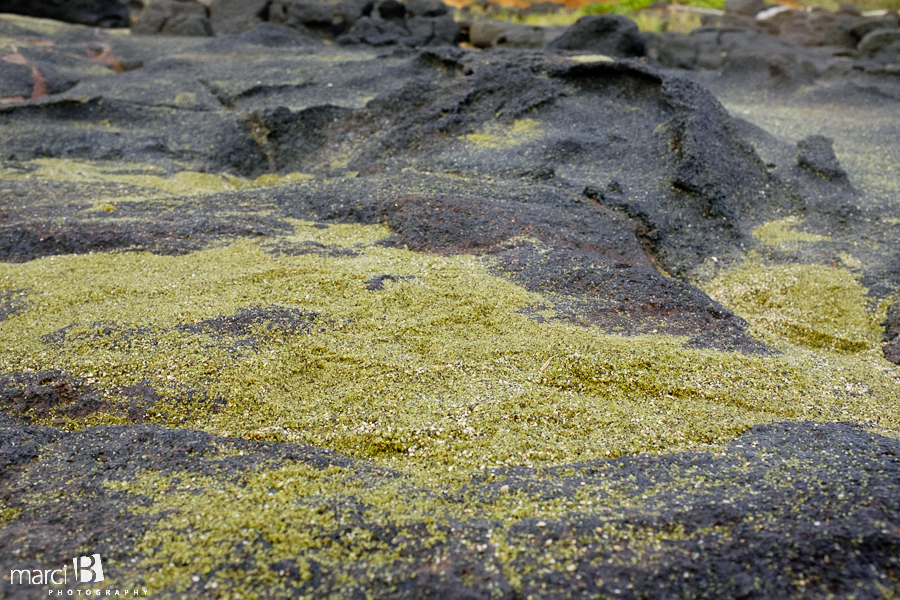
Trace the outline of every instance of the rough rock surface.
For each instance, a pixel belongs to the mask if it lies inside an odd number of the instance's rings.
[[[125,35],[0,15],[0,65],[13,66],[0,109],[0,554],[7,569],[56,570],[76,556],[101,553],[107,580],[93,589],[144,589],[153,597],[754,598],[888,597],[900,591],[900,381],[896,295],[900,291],[897,82],[874,67],[824,77],[795,61],[761,62],[750,52],[705,69],[600,55],[596,52],[324,44],[315,26],[273,22],[216,38]],[[409,30],[412,19],[446,19],[436,4],[385,2],[356,17]],[[769,43],[763,34],[707,28],[685,37],[716,48]],[[0,597],[36,598],[57,590],[2,578]]]
[[[145,35],[154,34],[184,36],[210,36],[214,35],[212,24],[209,19],[209,8],[202,4],[191,0],[155,0],[142,12],[132,28],[133,33]]]
[[[635,23],[628,18],[617,15],[592,15],[581,18],[562,35],[547,45],[549,49],[582,51],[623,58],[645,56],[645,42]]]
[[[268,20],[270,5],[269,0],[214,0],[209,5],[211,26],[217,35],[239,33],[252,29],[260,23]]]

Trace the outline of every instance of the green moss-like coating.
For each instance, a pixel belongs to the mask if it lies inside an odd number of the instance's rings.
[[[543,468],[630,454],[714,449],[755,425],[785,420],[856,421],[885,432],[900,432],[899,373],[878,354],[878,315],[867,312],[865,291],[847,271],[813,266],[749,266],[720,276],[709,285],[711,294],[753,322],[756,333],[782,353],[754,355],[685,347],[686,338],[666,335],[619,336],[556,319],[545,298],[493,273],[491,259],[468,255],[430,255],[378,245],[390,232],[385,225],[320,224],[286,218],[288,233],[232,242],[177,257],[131,252],[53,256],[0,266],[0,290],[24,290],[23,306],[0,324],[0,373],[60,370],[100,392],[101,409],[83,417],[25,415],[37,422],[71,429],[130,422],[134,399],[123,391],[130,386],[150,386],[160,399],[141,407],[142,421],[258,440],[301,442],[338,451],[403,476],[368,479],[357,471],[334,467],[321,471],[299,463],[262,466],[236,480],[144,472],[108,486],[143,498],[134,510],[155,522],[135,549],[140,561],[120,576],[154,590],[194,594],[199,580],[211,596],[251,598],[261,590],[274,593],[295,579],[283,578],[271,566],[290,558],[303,579],[323,582],[313,597],[345,597],[364,592],[369,581],[403,563],[406,544],[434,548],[436,569],[440,569],[443,544],[459,542],[517,589],[530,578],[578,568],[589,549],[607,564],[634,564],[674,550],[685,532],[626,522],[628,513],[659,514],[675,491],[697,487],[685,478],[649,486],[637,497],[630,479],[584,485],[575,495],[555,497],[508,488],[498,496],[465,495],[472,477],[492,478],[496,468],[516,466]],[[533,531],[577,509],[580,518],[601,518],[607,524],[593,533],[538,536]],[[453,530],[457,524],[486,523],[478,539],[456,540]],[[211,192],[208,176],[183,179],[189,193]],[[375,538],[372,523],[389,529],[390,539]],[[100,167],[86,166],[87,178],[107,176]],[[82,177],[67,162],[60,178]],[[732,481],[709,482],[722,495]],[[361,523],[347,517],[355,510],[366,511]],[[522,529],[514,526],[530,519],[538,524]]]
[[[681,525],[661,525],[653,518],[666,514],[673,506],[705,495],[727,506],[740,494],[740,465],[723,465],[723,470],[710,477],[689,470],[655,474],[660,483],[642,486],[634,477],[618,477],[616,463],[550,475],[546,480],[562,486],[562,477],[578,486],[576,493],[554,498],[517,489],[489,497],[455,497],[413,488],[405,478],[383,478],[374,483],[357,472],[335,467],[320,470],[296,463],[281,467],[263,467],[226,484],[217,479],[177,474],[167,477],[145,470],[130,481],[107,484],[109,488],[142,498],[134,513],[160,518],[135,549],[143,561],[132,567],[145,575],[141,582],[155,592],[196,593],[198,583],[218,597],[255,598],[261,593],[291,595],[289,585],[321,582],[322,589],[306,590],[314,597],[340,598],[368,592],[372,580],[384,581],[385,574],[402,573],[411,548],[434,554],[433,569],[440,572],[443,553],[450,544],[460,544],[485,564],[485,571],[501,572],[515,590],[527,580],[557,571],[572,573],[589,560],[620,567],[655,561],[680,549],[686,540],[729,541],[734,530],[770,528],[779,517],[753,510],[731,518],[732,522],[687,530]],[[789,493],[795,485],[791,478],[805,467],[804,457],[780,458],[761,486],[772,492],[780,488]],[[563,523],[577,513],[579,521],[604,525],[577,529],[546,529],[550,523]],[[293,583],[271,566],[287,563],[299,573]],[[828,491],[837,498],[852,493],[853,483],[846,488],[831,486]],[[808,518],[800,509],[786,505],[783,510],[798,519]],[[539,473],[532,476],[532,482],[544,479]],[[639,512],[641,519],[628,518]]]
[[[803,222],[796,217],[788,217],[780,220],[770,222],[758,227],[753,231],[753,235],[758,239],[766,244],[772,245],[776,245],[794,242],[803,242],[830,241],[830,237],[799,231],[795,228]]]
[[[120,401],[114,390],[148,381],[163,398],[146,412],[149,421],[256,439],[302,441],[407,471],[425,484],[438,486],[464,480],[474,471],[494,466],[552,464],[646,451],[669,451],[728,440],[755,424],[788,418],[851,419],[893,428],[900,424],[895,379],[874,352],[851,357],[793,349],[774,357],[682,348],[683,338],[660,335],[621,337],[554,321],[536,323],[521,310],[541,303],[542,298],[492,274],[483,260],[470,256],[434,256],[371,245],[389,232],[382,226],[335,225],[325,229],[295,221],[296,231],[283,241],[305,240],[358,250],[355,256],[337,258],[314,254],[272,256],[256,243],[244,241],[179,257],[131,253],[52,257],[0,267],[0,285],[7,289],[28,289],[27,307],[0,325],[1,370],[17,372],[59,368],[101,389],[113,407]],[[772,273],[822,286],[850,316],[822,334],[846,342],[816,347],[873,348],[875,334],[864,311],[862,289],[841,271],[782,268],[749,272],[762,280],[758,290],[773,288],[773,302],[794,292],[766,279]],[[218,332],[203,324],[253,306],[292,308],[315,317],[291,330],[271,326],[263,319],[241,331]],[[764,292],[738,286],[738,273],[718,281],[719,290],[730,290],[737,309]],[[67,422],[70,428],[120,420],[114,413],[101,413]],[[365,282],[382,273],[406,279],[385,282],[382,291],[369,291]],[[192,390],[225,401],[224,409],[187,399]],[[761,323],[780,331],[781,321],[765,312]],[[846,338],[847,323],[856,324],[859,337]],[[794,306],[782,302],[778,310],[790,317]],[[847,390],[868,392],[850,402]]]
[[[160,168],[135,165],[130,169],[119,164],[99,165],[89,162],[66,159],[38,159],[33,161],[24,162],[16,169],[0,169],[0,178],[24,178],[59,180],[74,182],[113,182],[133,185],[178,195],[203,194],[230,191],[247,187],[261,186],[312,178],[311,174],[293,173],[284,175],[264,174],[254,180],[250,180],[227,174],[200,173],[191,171],[180,171],[170,177]],[[94,208],[100,210],[105,208]]]
[[[888,303],[883,303],[875,313],[868,310],[866,291],[847,270],[816,265],[750,265],[722,275],[710,283],[707,290],[711,296],[729,306],[756,325],[764,328],[794,343],[813,348],[823,348],[844,352],[858,352],[880,348],[882,324]]]
[[[539,139],[542,135],[540,124],[532,119],[522,119],[514,121],[511,126],[493,122],[484,126],[481,132],[465,135],[466,140],[480,148],[495,149],[501,149],[515,147]]]

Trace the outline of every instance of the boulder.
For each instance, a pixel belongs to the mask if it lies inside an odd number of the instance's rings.
[[[469,43],[476,48],[487,48],[493,45],[494,39],[508,30],[514,28],[514,24],[498,21],[476,21],[469,26]]]
[[[19,98],[23,99],[28,98],[32,95],[33,87],[32,71],[29,65],[25,64],[18,64],[3,60],[0,60],[0,99]]]
[[[882,48],[871,55],[871,59],[876,63],[880,63],[886,65],[895,65],[900,64],[900,40]]]
[[[414,16],[406,19],[406,25],[413,37],[417,40],[416,45],[453,45],[457,43],[460,35],[459,27],[452,17],[444,16],[434,17]]]
[[[440,17],[448,14],[451,9],[439,0],[411,0],[406,3],[406,14],[410,17]]]
[[[186,0],[155,0],[140,16],[132,27],[132,33],[140,35],[165,35],[210,37],[214,35],[212,25],[208,17],[208,11],[207,7],[197,2]]]
[[[840,6],[836,12],[839,14],[857,17],[862,17],[862,11],[853,5],[848,3],[845,3],[840,5]]]
[[[522,48],[538,49],[545,47],[545,41],[544,28],[533,26],[523,26],[515,28],[509,28],[494,38],[491,45],[495,47]]]
[[[698,50],[696,45],[689,35],[678,32],[665,32],[659,33],[651,32],[645,34],[648,46],[647,54],[652,59],[658,61],[660,65],[668,68],[691,69],[696,69]]]
[[[305,26],[310,27],[322,26],[329,27],[333,22],[336,8],[334,5],[314,2],[294,2],[291,7],[294,18]]]
[[[336,5],[333,15],[332,34],[339,35],[349,30],[358,19],[365,16],[371,16],[374,6],[372,0],[345,0]]]
[[[338,40],[342,44],[355,44],[386,45],[402,43],[411,46],[456,44],[460,34],[459,27],[448,14],[449,8],[438,0],[420,0],[407,5],[396,0],[345,0],[341,2],[321,2],[314,0],[275,0],[268,6],[268,17],[271,22],[305,31],[310,30],[321,38]]]
[[[333,38],[349,31],[360,18],[372,16],[374,8],[373,0],[346,0],[339,2],[318,2],[314,0],[273,0],[269,6],[268,15],[270,21],[277,24],[302,29],[308,29],[325,39]]]
[[[412,41],[414,39],[409,30],[402,24],[394,20],[387,20],[370,17],[361,17],[354,24],[347,34],[338,37],[339,44],[350,45],[361,43],[376,46],[400,44],[408,40]]]
[[[862,18],[855,26],[851,28],[851,33],[859,39],[863,38],[869,33],[878,29],[895,29],[900,27],[900,23],[896,14],[889,14],[883,17],[871,18]]]
[[[404,21],[406,16],[406,9],[405,5],[397,0],[381,0],[374,5],[374,13],[382,19],[387,20]]]
[[[34,17],[52,19],[72,23],[101,27],[129,27],[129,11],[127,6],[118,0],[80,0],[76,1],[58,0],[0,0],[0,13],[11,13]]]
[[[767,8],[764,0],[727,0],[724,5],[725,13],[734,13],[750,17],[754,17],[759,13]]]
[[[861,52],[870,53],[874,53],[900,41],[900,28],[884,28],[880,29],[876,29],[866,34],[859,43],[857,47]]]
[[[846,180],[848,176],[841,166],[834,152],[832,139],[821,135],[814,135],[797,142],[798,149],[797,162],[800,167],[812,171],[817,175],[829,181]]]
[[[860,18],[839,13],[835,14],[823,10],[812,12],[809,20],[818,37],[815,45],[822,46],[840,46],[852,48],[856,46],[858,38],[852,33],[852,29],[859,24]]]
[[[268,18],[269,0],[214,0],[209,6],[211,26],[217,35],[235,33],[249,30]]]
[[[548,44],[548,48],[556,50],[564,50],[581,51],[616,57],[637,57],[644,56],[646,52],[646,43],[635,22],[625,17],[618,15],[596,15],[582,17],[559,37]]]

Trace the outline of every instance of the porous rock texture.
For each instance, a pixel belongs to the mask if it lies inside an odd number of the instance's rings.
[[[621,598],[760,598],[887,597],[900,591],[900,372],[894,364],[900,282],[896,82],[873,69],[826,81],[813,77],[802,91],[723,71],[682,69],[581,51],[325,44],[317,31],[269,22],[220,37],[127,35],[0,15],[0,63],[20,67],[0,105],[0,551],[5,571],[58,569],[79,555],[102,554],[106,579],[92,589],[145,589],[152,597]],[[438,18],[428,2],[400,6],[377,4],[378,19],[408,29],[410,18]],[[37,599],[56,589],[3,578],[0,597]]]
[[[564,33],[549,44],[548,48],[562,50],[575,50],[623,58],[644,56],[646,51],[644,38],[639,32],[636,24],[628,18],[618,15],[592,15],[581,18]]]
[[[209,19],[209,8],[203,4],[190,0],[153,0],[140,14],[132,27],[133,33],[142,35],[153,34],[185,36],[210,36],[214,35],[211,23]]]

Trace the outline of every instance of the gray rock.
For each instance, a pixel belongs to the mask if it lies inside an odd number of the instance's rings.
[[[548,44],[548,48],[558,50],[571,50],[582,51],[618,57],[633,57],[644,56],[646,52],[646,43],[636,24],[628,18],[618,15],[583,16],[562,35]]]
[[[214,35],[213,28],[208,16],[208,9],[200,3],[189,1],[155,0],[141,15],[132,27],[132,33],[142,35],[149,35],[210,36]]]
[[[810,22],[818,35],[817,46],[840,46],[850,48],[855,48],[858,39],[851,31],[859,23],[860,18],[841,14],[817,13],[810,18]]]
[[[858,17],[862,16],[862,11],[853,5],[848,3],[845,3],[840,5],[838,9],[837,14],[841,14]]]
[[[866,34],[859,43],[857,47],[861,52],[870,53],[876,52],[896,42],[900,41],[900,28],[884,28],[874,30]]]
[[[522,26],[517,28],[511,28],[506,30],[493,39],[492,46],[496,47],[523,48],[539,49],[545,47],[545,38],[543,28],[539,27]]]
[[[847,180],[847,174],[841,166],[833,150],[833,139],[819,135],[814,135],[797,142],[798,149],[797,162],[800,167],[813,171],[819,176],[829,181]]]
[[[375,4],[373,13],[382,19],[389,20],[403,21],[406,16],[406,6],[397,0],[381,0]]]
[[[752,17],[767,8],[764,0],[727,0],[724,5],[725,13],[734,13]]]
[[[371,17],[361,17],[353,26],[348,33],[339,37],[338,41],[342,44],[349,45],[361,43],[376,46],[399,44],[411,39],[411,34],[404,26],[393,20],[376,19]]]
[[[469,31],[469,43],[476,48],[487,48],[492,46],[495,38],[506,31],[515,27],[514,24],[498,21],[478,21],[471,24]]]
[[[0,60],[0,98],[28,98],[32,96],[33,86],[32,72],[30,66],[26,65],[14,64]]]
[[[668,68],[697,69],[698,46],[691,37],[685,34],[677,32],[664,32],[662,33],[645,33],[648,46],[648,56],[652,59],[657,61],[663,66]]]
[[[897,15],[890,14],[883,17],[873,18],[864,18],[856,25],[851,29],[851,33],[860,39],[864,38],[868,33],[878,29],[897,29],[900,25]]]
[[[158,34],[165,24],[166,20],[172,16],[173,14],[168,2],[156,2],[145,9],[131,28],[132,34],[145,35],[149,35]]]
[[[900,63],[900,41],[888,45],[878,51],[872,55],[872,59],[877,63],[890,64],[896,64]]]
[[[416,45],[451,45],[456,43],[459,37],[459,27],[453,19],[449,17],[433,17],[416,16],[406,19],[406,26],[413,37],[421,41]]]
[[[372,0],[346,0],[335,5],[333,9],[332,17],[331,34],[336,37],[348,31],[358,19],[364,16],[371,16],[374,6]]]
[[[331,38],[344,32],[352,27],[356,20],[365,15],[372,15],[372,2],[365,0],[346,0],[342,2],[319,1],[313,0],[273,0],[268,8],[269,20],[276,24],[296,28],[302,31],[308,29],[314,32],[322,38]]]
[[[819,35],[807,14],[799,11],[793,11],[793,18],[785,22],[782,27],[783,31],[783,37],[789,41],[802,46],[810,47],[819,45]]]
[[[449,16],[444,16],[434,18],[434,37],[431,43],[433,45],[454,45],[458,43],[461,35],[459,26],[455,20]]]
[[[209,5],[211,26],[217,35],[243,32],[251,29],[264,20],[268,15],[269,0],[215,0]]]
[[[883,347],[883,353],[886,360],[895,364],[900,365],[900,342],[894,342]]]
[[[177,14],[167,21],[160,33],[166,35],[210,37],[215,35],[210,21],[208,18],[194,14]]]
[[[298,21],[306,26],[325,25],[329,25],[333,22],[335,10],[335,6],[330,4],[325,4],[313,2],[295,2],[292,6],[294,16]]]
[[[719,68],[724,64],[727,53],[717,49],[710,49],[706,48],[698,52],[696,60],[697,67],[703,70],[715,70]]]
[[[409,0],[406,4],[406,11],[408,16],[419,17],[440,17],[448,14],[451,9],[439,0]]]
[[[52,19],[72,23],[103,27],[129,27],[129,11],[127,6],[118,0],[0,0],[0,13],[11,13],[34,17]]]

